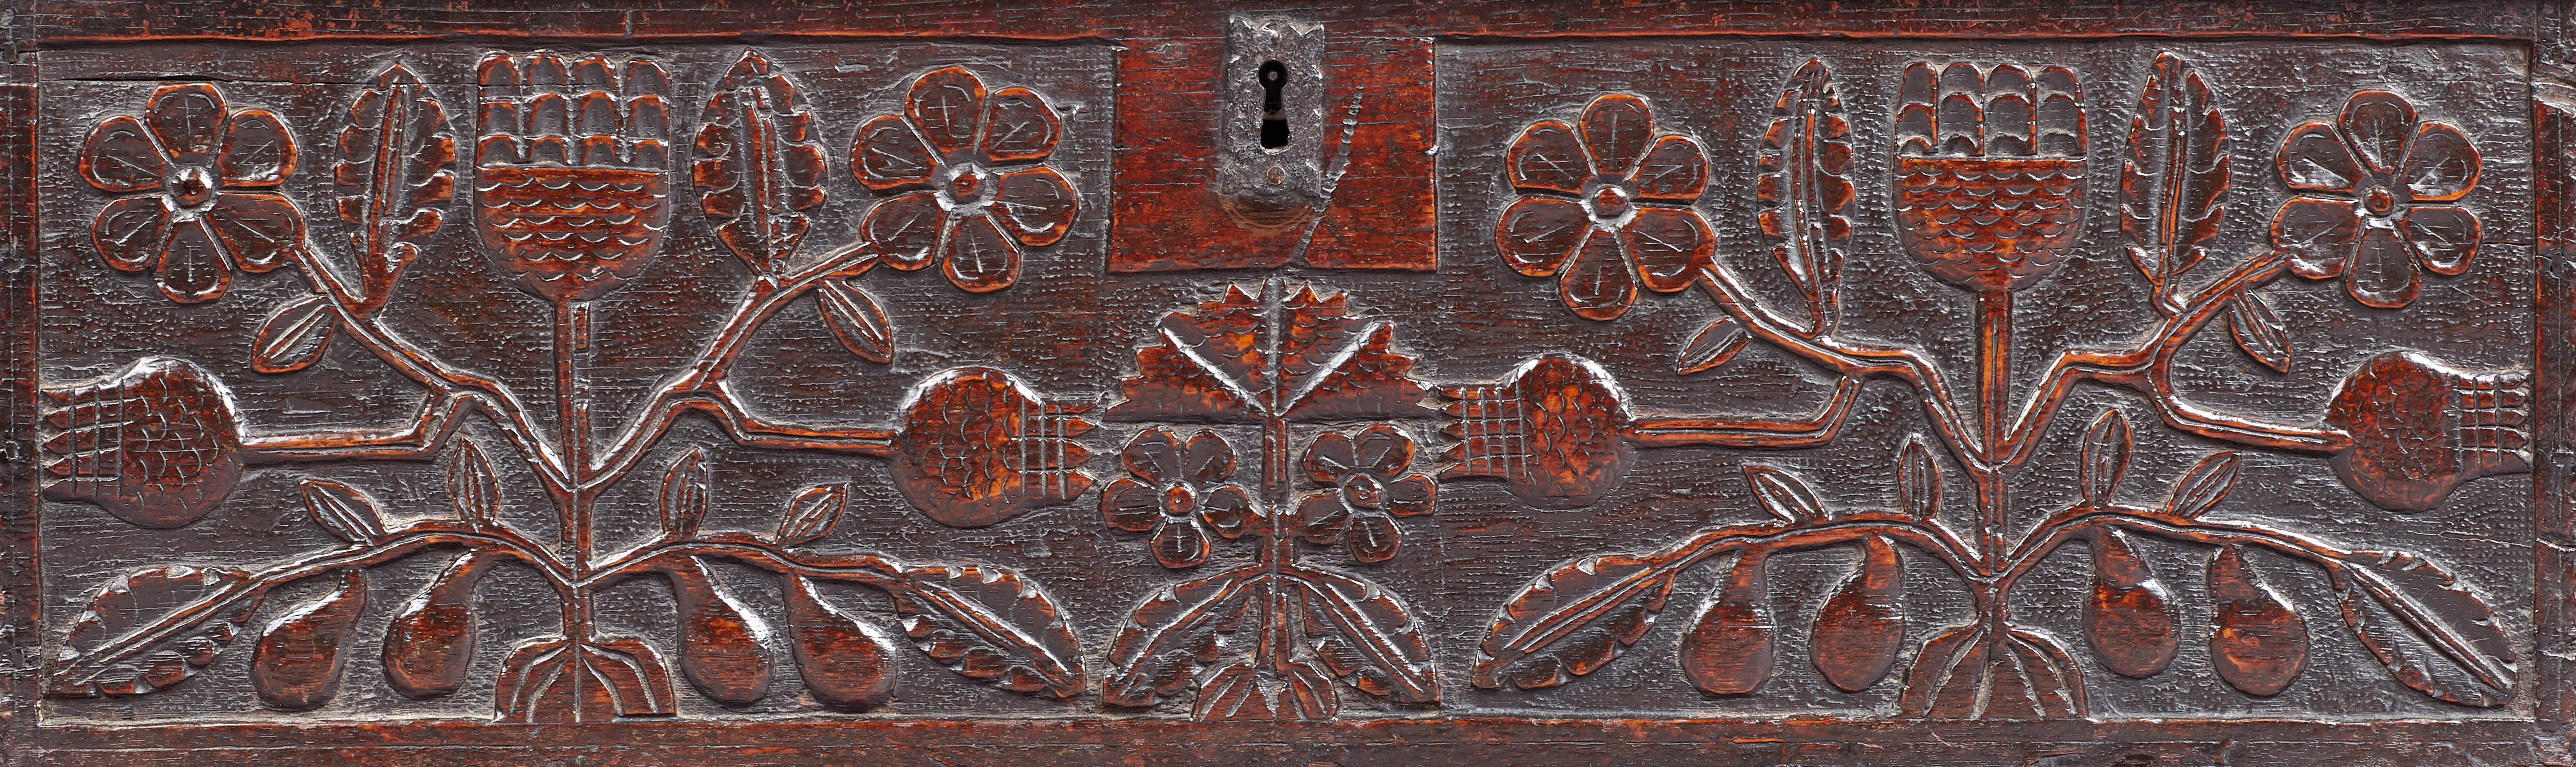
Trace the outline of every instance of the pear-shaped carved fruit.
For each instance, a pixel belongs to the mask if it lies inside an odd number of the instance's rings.
[[[1881,538],[1872,537],[1861,540],[1863,558],[1859,568],[1837,591],[1817,614],[1811,636],[1814,665],[1830,683],[1845,691],[1857,692],[1874,685],[1886,676],[1898,657],[1905,634],[1901,602],[1903,595],[1902,564],[1892,544]]]
[[[2087,638],[2105,666],[2116,673],[2135,678],[2151,677],[2165,669],[2178,651],[2178,634],[2167,591],[2156,579],[2149,565],[2138,557],[2122,533],[2106,529],[2095,535],[2093,550],[2094,584],[2084,612]]]
[[[793,655],[807,687],[817,701],[831,708],[856,711],[871,709],[891,699],[897,678],[888,647],[856,619],[824,602],[811,579],[791,577],[784,599]]]
[[[1722,590],[1702,607],[1681,644],[1681,665],[1694,686],[1709,693],[1734,695],[1754,692],[1773,671],[1775,626],[1765,603],[1769,591],[1764,563],[1765,551],[1747,549],[1732,565]]]
[[[671,581],[681,617],[681,667],[685,676],[707,697],[725,705],[749,705],[766,696],[772,671],[765,640],[766,627],[717,588],[702,563],[691,560],[665,570]]]
[[[383,643],[383,663],[386,680],[398,693],[415,698],[428,698],[455,691],[470,669],[474,655],[477,629],[472,604],[475,589],[484,572],[501,557],[481,552],[469,552],[455,560],[431,586],[403,608],[390,625]]]
[[[334,591],[297,607],[271,622],[264,630],[253,657],[251,675],[255,691],[264,705],[285,710],[303,710],[321,706],[336,694],[344,660],[342,651],[364,606],[367,587],[363,569],[346,570],[342,584]]]
[[[2221,547],[2208,569],[2209,591],[2216,603],[2211,640],[2211,661],[2215,671],[2226,683],[2253,696],[2271,696],[2285,690],[2303,669],[2309,647],[2308,629],[2300,615],[2278,595],[2272,592],[2246,564],[2236,546]]]

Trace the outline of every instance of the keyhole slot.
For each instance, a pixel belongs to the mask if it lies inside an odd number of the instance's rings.
[[[1284,113],[1282,94],[1288,78],[1284,65],[1275,59],[1264,62],[1258,69],[1258,80],[1264,91],[1260,143],[1266,150],[1275,152],[1285,148],[1289,140],[1289,127]]]

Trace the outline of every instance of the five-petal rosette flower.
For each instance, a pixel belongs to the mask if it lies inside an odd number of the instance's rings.
[[[1230,539],[1240,537],[1258,513],[1244,489],[1228,482],[1236,465],[1229,444],[1211,431],[1201,430],[1183,442],[1171,429],[1158,426],[1137,434],[1120,456],[1130,475],[1112,482],[1100,497],[1106,523],[1121,530],[1150,533],[1149,544],[1157,561],[1168,568],[1191,568],[1205,561],[1215,545],[1211,533]]]
[[[1302,464],[1308,480],[1326,489],[1303,496],[1297,514],[1309,542],[1320,544],[1343,543],[1353,558],[1366,563],[1386,562],[1396,554],[1402,534],[1391,516],[1416,516],[1433,510],[1435,486],[1429,476],[1409,472],[1417,445],[1398,427],[1381,423],[1361,431],[1356,439],[1338,432],[1322,434],[1308,447]]]
[[[1688,288],[1698,268],[1708,263],[1715,245],[1709,222],[1692,205],[1706,189],[1707,156],[1699,142],[1685,135],[1657,135],[1646,100],[1626,93],[1598,96],[1581,115],[1579,128],[1557,120],[1541,120],[1523,131],[1507,153],[1509,182],[1522,195],[1503,211],[1495,231],[1496,246],[1506,263],[1526,276],[1556,276],[1562,301],[1579,316],[1599,322],[1617,318],[1635,302],[1638,285],[1666,294]]]
[[[2475,188],[2483,162],[2478,151],[2460,128],[2444,122],[2419,120],[2415,108],[2404,97],[2385,91],[2363,90],[2350,97],[2336,123],[2309,122],[2292,130],[2277,153],[2277,168],[2282,181],[2299,195],[2282,204],[2271,226],[2274,245],[2287,253],[2292,271],[2311,280],[2343,276],[2349,295],[2367,306],[2401,308],[2418,297],[2422,269],[2450,277],[2466,271],[2480,241],[2480,221],[2471,211],[2454,204]]]
[[[896,195],[871,207],[860,227],[863,234],[897,269],[921,269],[937,261],[950,282],[968,292],[989,292],[1006,288],[1016,280],[1024,248],[1049,246],[1065,237],[1078,210],[1078,198],[1067,178],[1045,163],[1058,144],[1062,121],[1041,96],[1028,88],[1010,87],[988,93],[982,80],[962,67],[949,66],[921,75],[908,90],[902,115],[878,115],[862,124],[852,151],[851,168],[865,187]]]
[[[229,110],[223,95],[210,84],[163,85],[150,95],[143,118],[121,115],[102,121],[90,132],[78,156],[78,173],[93,186],[110,193],[127,194],[101,208],[91,227],[92,241],[109,265],[126,272],[150,270],[163,293],[177,303],[197,303],[217,299],[229,283],[232,267],[260,273],[279,267],[301,242],[305,228],[297,209],[274,190],[293,169],[296,152],[292,138],[276,115],[264,109]]]

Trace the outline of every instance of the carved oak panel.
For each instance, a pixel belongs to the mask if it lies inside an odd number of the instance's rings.
[[[2567,755],[2565,460],[2569,131],[2555,6],[2290,13],[2264,6],[1997,15],[1819,7],[1697,9],[982,7],[958,13],[644,7],[613,26],[585,13],[330,11],[284,29],[251,7],[216,2],[202,21],[47,6],[18,25],[0,117],[8,174],[8,467],[4,763],[655,763],[754,756],[792,763],[1368,763],[1426,756],[1520,763],[1883,763],[2546,762]]]

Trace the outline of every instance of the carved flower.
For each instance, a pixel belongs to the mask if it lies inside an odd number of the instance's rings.
[[[176,528],[195,522],[221,502],[236,486],[243,468],[243,447],[234,405],[218,378],[197,365],[175,358],[145,357],[116,374],[45,392],[46,424],[53,434],[43,444],[47,498],[93,502],[128,523],[151,528]]]
[[[1026,88],[1011,87],[988,93],[980,79],[962,67],[950,66],[921,75],[907,92],[904,115],[878,115],[862,124],[852,150],[851,168],[865,186],[880,192],[903,192],[870,208],[861,231],[897,269],[914,270],[939,262],[949,282],[969,292],[990,292],[1008,287],[1017,277],[1023,247],[1044,247],[1063,238],[1078,210],[1078,198],[1064,175],[1043,163],[1056,146],[1062,129],[1059,117],[1040,95]]]
[[[1114,481],[1102,494],[1102,511],[1108,524],[1121,530],[1150,533],[1150,546],[1159,564],[1176,569],[1196,566],[1205,560],[1215,544],[1210,532],[1232,539],[1240,536],[1257,512],[1242,487],[1225,483],[1234,470],[1234,456],[1225,441],[1211,431],[1200,430],[1184,443],[1170,429],[1158,426],[1137,435],[1121,454],[1130,476]]]
[[[280,266],[302,239],[304,228],[299,212],[285,197],[272,190],[293,170],[296,147],[278,116],[264,109],[228,110],[223,96],[210,84],[163,85],[150,95],[142,119],[122,114],[100,122],[89,134],[77,160],[80,176],[102,191],[131,194],[104,205],[94,220],[90,237],[108,264],[127,273],[151,269],[162,292],[176,303],[198,303],[217,299],[229,283],[232,265],[250,272],[265,272]]]
[[[1698,142],[1684,135],[1655,135],[1648,103],[1633,94],[1606,94],[1594,100],[1580,117],[1580,129],[1557,120],[1542,120],[1525,129],[1508,152],[1508,176],[1521,196],[1504,210],[1495,230],[1496,247],[1510,267],[1531,277],[1556,275],[1562,302],[1581,317],[1601,322],[1616,319],[1635,302],[1637,285],[1668,294],[1688,287],[1697,269],[1708,263],[1714,247],[1710,224],[1692,205],[1706,187],[1707,155]]]
[[[1368,563],[1383,562],[1395,556],[1402,534],[1390,515],[1412,516],[1431,512],[1436,488],[1431,479],[1419,473],[1405,474],[1414,457],[1415,442],[1393,425],[1380,424],[1361,431],[1356,440],[1341,433],[1326,433],[1315,440],[1304,455],[1304,469],[1311,482],[1329,489],[1305,495],[1297,511],[1308,541],[1322,545],[1342,541],[1355,559]]]
[[[2461,199],[2476,186],[2482,162],[2478,151],[2458,127],[2442,122],[2419,121],[2414,107],[2398,94],[2368,89],[2352,95],[2334,126],[2315,121],[2298,126],[2285,139],[2276,158],[2282,182],[2303,194],[2285,202],[2272,222],[2274,246],[2288,253],[2291,270],[2309,280],[2344,276],[2348,293],[2366,306],[2403,308],[2420,294],[2420,269],[2451,277],[2467,270],[2480,240],[2480,221],[2469,210],[2449,203]]]
[[[521,289],[557,302],[594,300],[641,273],[659,254],[670,218],[668,74],[655,62],[637,57],[619,64],[597,54],[567,62],[559,55],[543,52],[520,57],[494,52],[477,69],[484,99],[478,114],[476,217],[486,253],[496,268],[518,277]]]

